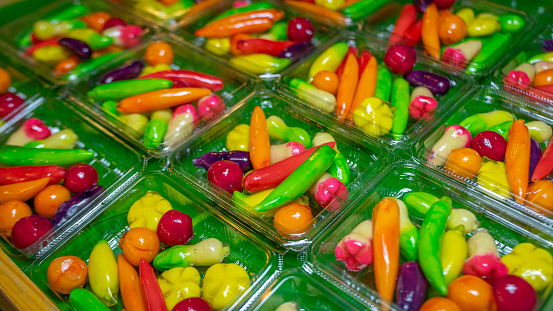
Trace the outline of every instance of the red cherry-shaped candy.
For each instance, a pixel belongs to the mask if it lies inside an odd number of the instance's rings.
[[[299,42],[297,43],[304,42],[310,42],[314,35],[315,31],[309,19],[301,17],[295,17],[290,20],[288,24],[287,32],[287,36],[290,41]]]
[[[532,310],[536,302],[536,293],[530,284],[521,277],[513,275],[508,275],[498,279],[492,284],[494,296],[498,311],[528,311]]]
[[[475,136],[471,143],[471,149],[476,150],[481,157],[487,157],[492,160],[497,161],[502,161],[505,155],[506,149],[506,142],[504,138],[499,133],[492,131],[483,131]]]
[[[111,17],[109,20],[108,19],[104,25],[103,30],[105,30],[112,27],[119,26],[125,26],[127,25],[125,21],[123,19],[116,17]]]
[[[64,185],[67,189],[74,193],[79,193],[97,184],[99,179],[98,174],[96,170],[93,166],[86,164],[76,164],[67,169],[67,174],[65,178]]]
[[[456,0],[433,0],[433,1],[439,9],[448,9],[451,7],[452,7]]]
[[[417,59],[416,53],[413,47],[401,44],[397,44],[389,48],[384,58],[385,63],[392,73],[399,75],[403,75],[411,72],[414,66]]]
[[[191,298],[188,298],[178,303],[173,309],[173,311],[212,311],[214,310],[208,302],[203,299],[199,297],[195,297]]]
[[[50,221],[46,218],[41,216],[36,215],[32,215],[20,219],[16,222],[12,230],[12,241],[15,247],[19,249],[23,249],[29,247],[38,240],[52,228]]]
[[[5,117],[24,103],[24,100],[15,94],[10,92],[9,92],[2,95],[0,95],[0,119],[4,118]]]
[[[224,103],[222,99],[218,96],[214,94],[210,94],[198,100],[197,109],[199,116],[202,121],[208,121],[214,118],[223,112],[226,108]]]
[[[242,192],[243,188],[242,184],[243,174],[242,170],[239,165],[234,162],[224,160],[226,161],[218,161],[211,165],[208,170],[208,180],[212,183],[220,187],[231,194],[235,191]]]
[[[157,229],[157,233],[160,241],[168,246],[183,245],[187,243],[194,236],[192,219],[189,215],[176,210],[168,210],[160,219]]]

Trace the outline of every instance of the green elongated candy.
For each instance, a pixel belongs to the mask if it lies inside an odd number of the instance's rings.
[[[527,61],[528,63],[533,64],[543,61],[549,62],[553,62],[553,52],[549,52],[540,54],[530,57]]]
[[[265,1],[261,1],[256,3],[241,7],[228,10],[220,14],[208,22],[206,25],[208,25],[216,21],[236,14],[248,12],[252,11],[269,9],[273,9],[275,7],[270,3]]]
[[[344,158],[343,153],[337,152],[336,156],[332,164],[327,171],[332,177],[336,178],[341,181],[344,185],[348,186],[350,179],[350,168],[345,157]]]
[[[94,153],[90,151],[73,149],[39,149],[4,145],[0,147],[0,163],[12,166],[45,165],[51,165],[68,166],[80,163],[86,163],[90,161],[94,158]]]
[[[72,70],[70,74],[66,75],[65,78],[70,81],[74,81],[77,80],[83,76],[91,73],[107,63],[112,61],[123,54],[125,51],[119,51],[117,52],[109,53],[93,59],[84,62],[78,65]],[[119,62],[121,63],[125,61],[125,59],[121,59]],[[112,64],[115,66],[118,64]]]
[[[410,192],[404,197],[404,201],[410,212],[414,214],[418,217],[424,217],[432,205],[440,199],[430,194],[423,192]]]
[[[516,32],[523,28],[525,24],[525,22],[519,15],[513,14],[507,14],[500,17],[499,16],[499,21],[501,25],[501,31],[508,32]]]
[[[466,70],[469,73],[474,73],[478,72],[482,70],[489,65],[497,62],[501,59],[504,54],[499,52],[505,49],[512,37],[510,33],[497,32],[490,36],[489,38],[482,47],[480,51],[471,62],[467,67]]]
[[[92,292],[86,289],[82,288],[74,288],[70,293],[69,298],[72,308],[78,311],[110,311],[110,309]]]
[[[119,116],[119,113],[116,108],[118,104],[118,102],[111,100],[109,100],[102,103],[102,108],[106,111],[116,116]]]
[[[317,57],[312,63],[310,67],[308,75],[309,79],[308,83],[312,81],[314,76],[321,71],[325,70],[335,72],[339,67],[347,53],[349,46],[344,42],[340,42],[335,44],[328,48]]]
[[[388,0],[362,0],[358,2],[351,5],[347,7],[342,10],[342,14],[349,17],[355,21],[372,14],[381,8],[384,4],[388,2]]]
[[[275,23],[271,29],[270,28],[270,33],[272,34],[277,41],[284,41],[288,40],[287,34],[288,22],[282,21],[278,21],[280,22]]]
[[[418,256],[417,252],[418,248],[419,233],[417,228],[411,222],[408,215],[408,210],[404,202],[398,199],[397,201],[399,209],[400,215],[400,250],[402,255],[409,260],[413,261],[417,260]]]
[[[71,129],[64,129],[50,136],[45,139],[41,140],[32,141],[24,145],[24,147],[29,148],[38,148],[61,149],[73,149],[78,141],[78,135]]]
[[[317,148],[311,156],[294,171],[272,192],[258,205],[254,207],[254,211],[261,212],[272,210],[290,203],[305,193],[332,164],[336,155],[336,151],[327,145],[324,145]]]
[[[336,108],[336,99],[334,95],[327,92],[319,89],[307,82],[299,79],[294,78],[294,79],[289,80],[288,84],[297,96],[303,99],[308,103],[315,108],[323,111],[329,113],[333,113]]]
[[[277,139],[286,142],[294,141],[303,144],[307,149],[312,147],[312,143],[311,139],[309,135],[304,129],[297,127],[291,127],[287,126],[281,118],[273,115],[266,119],[268,133],[270,138]]]
[[[92,50],[99,50],[107,47],[113,44],[113,38],[106,36],[104,36],[91,29],[88,28],[84,29],[76,29],[71,31],[64,36],[66,37],[76,39],[84,42],[89,45]]]
[[[506,141],[508,138],[508,133],[510,128],[513,123],[513,121],[509,121],[502,123],[491,127],[490,126],[489,131],[493,131],[498,133],[503,136],[503,137]]]
[[[396,140],[400,140],[406,130],[409,117],[409,108],[410,98],[409,83],[405,79],[401,78],[397,78],[393,83],[392,93],[391,98],[391,103],[396,109],[393,120],[392,128],[391,132]]]
[[[392,78],[391,74],[385,66],[379,66],[377,73],[377,83],[375,91],[374,96],[384,101],[390,101],[390,97],[392,86]]]
[[[160,146],[163,141],[172,113],[172,109],[166,109],[162,110],[156,111],[152,114],[150,121],[147,125],[144,132],[143,141],[145,146],[149,148],[156,148]]]
[[[174,246],[158,254],[153,261],[154,267],[158,270],[162,271],[171,269],[177,267],[202,266],[210,266],[222,262],[224,259],[230,252],[229,246],[214,238],[210,238],[193,245],[180,245]]]
[[[134,79],[130,80],[125,80],[99,85],[95,87],[86,94],[94,100],[118,100],[144,93],[169,88],[171,88],[173,81],[162,79]]]
[[[464,119],[459,125],[463,127],[469,131],[473,137],[474,137],[481,132],[506,122],[513,122],[514,118],[509,112],[502,110],[496,110],[491,112],[485,113],[480,113],[472,115]]]

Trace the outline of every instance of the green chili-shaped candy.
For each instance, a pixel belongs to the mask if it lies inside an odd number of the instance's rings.
[[[424,217],[432,205],[440,199],[430,194],[423,192],[410,192],[405,196],[404,201],[410,212],[414,214],[418,217]]]
[[[503,136],[503,137],[506,141],[508,138],[508,133],[510,128],[513,123],[513,121],[508,121],[491,127],[487,130],[492,131],[493,131]]]
[[[269,30],[271,35],[274,36],[275,40],[280,41],[284,41],[288,40],[287,34],[288,22],[284,21],[280,21],[276,23],[275,23],[271,29]]]
[[[116,116],[120,115],[116,108],[118,104],[118,102],[111,100],[109,100],[102,103],[102,108],[106,111]]]
[[[71,291],[69,297],[70,303],[72,308],[78,311],[109,311],[110,309],[92,292],[86,289],[82,288],[76,288]]]
[[[69,74],[65,76],[65,79],[72,81],[77,80],[83,76],[88,74],[99,68],[107,63],[112,61],[124,53],[124,51],[119,51],[117,52],[109,53],[93,59],[88,60],[76,66]],[[121,59],[120,62],[124,62],[124,59]],[[112,65],[117,65],[116,63]]]
[[[317,148],[311,156],[295,170],[258,205],[253,208],[258,212],[265,212],[285,205],[290,203],[305,193],[332,164],[336,155],[336,151],[327,145],[324,145]]]
[[[153,264],[156,269],[162,271],[171,269],[177,267],[202,266],[210,266],[222,262],[226,256],[230,253],[229,245],[214,238],[210,238],[193,245],[176,245],[158,254],[153,260]]]
[[[291,127],[287,126],[283,120],[279,117],[273,115],[266,119],[268,133],[270,138],[277,139],[286,142],[294,141],[303,144],[307,148],[312,148],[312,143],[311,139],[309,135],[304,129],[297,127]]]
[[[375,91],[374,96],[384,101],[389,101],[392,87],[392,78],[391,74],[388,69],[384,66],[379,66],[377,73],[377,82]]]
[[[500,60],[503,55],[500,51],[505,49],[512,37],[510,33],[497,32],[490,36],[489,38],[482,47],[480,51],[471,62],[467,67],[466,70],[469,73],[475,73],[483,70],[485,66],[495,63]]]
[[[4,145],[0,147],[0,163],[12,166],[43,165],[50,165],[69,166],[75,164],[88,162],[94,158],[94,153],[90,151],[74,149],[39,149]]]
[[[355,21],[372,14],[381,8],[389,0],[362,0],[347,7],[342,10],[342,14],[349,17]]]
[[[207,25],[213,22],[224,18],[230,16],[237,14],[242,13],[253,11],[269,9],[273,9],[275,7],[270,3],[265,1],[261,1],[256,3],[241,7],[228,10],[220,14],[211,20],[205,25]]]
[[[414,226],[409,219],[408,210],[404,202],[398,199],[397,200],[400,216],[400,250],[402,255],[409,260],[416,261],[418,256],[417,252],[418,250],[419,233],[417,227]]]
[[[161,79],[134,79],[130,80],[125,80],[99,85],[95,87],[86,94],[94,100],[118,100],[144,93],[169,88],[172,86],[173,82],[169,80]]]
[[[332,177],[336,178],[341,181],[344,185],[348,186],[350,179],[350,168],[348,163],[346,159],[341,152],[337,152],[336,156],[332,164],[327,171]]]
[[[393,83],[391,98],[391,103],[396,109],[394,115],[392,128],[391,132],[396,140],[400,140],[404,133],[406,129],[409,117],[409,110],[410,96],[409,83],[405,79],[401,78],[397,78]]]
[[[152,113],[150,120],[145,129],[143,139],[144,145],[149,148],[156,148],[162,144],[164,136],[167,130],[168,125],[172,115],[172,109],[163,109]]]

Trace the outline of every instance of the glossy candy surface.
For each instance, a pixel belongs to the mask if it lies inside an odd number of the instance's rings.
[[[98,174],[96,170],[93,166],[86,164],[77,164],[72,166],[68,169],[66,177],[65,176],[64,186],[72,192],[77,193],[81,192],[97,184],[99,179]]]
[[[290,20],[288,24],[287,33],[288,39],[292,41],[299,42],[307,42],[311,41],[315,31],[308,18],[296,17]]]
[[[414,66],[417,59],[415,48],[401,44],[392,46],[388,50],[384,58],[384,61],[392,73],[399,75],[403,75],[411,72]]]
[[[471,148],[476,151],[482,157],[487,157],[492,160],[497,161],[503,161],[505,155],[506,147],[506,143],[505,139],[501,135],[496,132],[490,131],[484,131],[477,134],[474,138],[471,143]]]
[[[243,188],[242,185],[243,172],[239,165],[234,162],[225,160],[215,162],[208,170],[208,180],[215,185],[219,186],[224,190],[231,194],[235,191],[239,191],[241,192]]]
[[[12,229],[17,221],[22,218],[30,216],[33,214],[29,205],[22,201],[16,200],[12,200],[4,203],[0,205],[0,232],[3,236],[10,237],[12,232]]]
[[[496,280],[492,285],[493,287],[493,291],[498,311],[531,311],[536,303],[536,293],[532,287],[523,279],[514,275],[508,275]]]
[[[47,274],[47,278],[50,286],[57,292],[61,294],[68,294],[75,288],[84,286],[87,280],[88,269],[86,263],[78,257],[74,256],[62,256],[53,260],[48,267]]]
[[[49,220],[41,216],[35,215],[30,215],[32,216],[22,218],[17,221],[14,226],[12,230],[12,241],[15,247],[19,249],[23,249],[30,246],[38,240],[45,234],[53,227]]]
[[[124,234],[119,241],[119,246],[122,250],[125,257],[133,266],[139,266],[141,258],[150,263],[159,252],[160,241],[155,231],[142,227],[136,227],[138,228],[133,228]]]
[[[71,198],[71,194],[69,190],[63,186],[59,185],[49,185],[39,193],[35,197],[33,202],[36,213],[47,218],[51,218],[55,216],[56,211],[63,203]]]
[[[188,215],[182,212],[175,210],[170,210],[161,217],[158,224],[157,233],[160,241],[168,246],[183,245],[185,244],[194,237],[193,225],[192,218]]]

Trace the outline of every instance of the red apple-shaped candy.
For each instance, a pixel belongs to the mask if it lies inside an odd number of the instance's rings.
[[[202,121],[208,121],[214,118],[220,114],[226,109],[225,105],[223,101],[219,96],[214,94],[210,94],[198,100],[197,109],[199,116]]]
[[[500,134],[493,131],[483,131],[475,136],[471,143],[471,149],[476,150],[481,157],[487,157],[492,160],[497,161],[502,161],[504,158],[506,150],[506,142],[504,138]]]
[[[2,95],[0,95],[0,119],[4,118],[5,117],[24,103],[24,100],[15,94],[10,92],[9,92]]]
[[[168,246],[183,245],[187,243],[194,236],[192,219],[189,215],[176,210],[168,210],[160,219],[157,229],[157,233],[160,241]]]
[[[41,216],[35,215],[30,215],[32,216],[22,218],[17,221],[14,226],[12,232],[12,241],[15,247],[19,249],[23,249],[29,247],[38,240],[52,228],[50,221],[46,218]]]
[[[494,296],[498,311],[531,311],[536,303],[536,293],[530,284],[521,277],[513,275],[507,275],[496,280],[492,283]]]
[[[290,41],[299,42],[297,43],[306,42],[310,42],[313,36],[315,31],[309,19],[301,17],[295,17],[290,20],[288,24],[287,32],[287,36]]]
[[[98,174],[96,170],[93,166],[86,164],[76,164],[67,169],[67,174],[65,178],[64,185],[67,189],[74,193],[79,193],[97,184],[99,179]]]
[[[208,180],[212,183],[220,187],[231,194],[235,191],[242,192],[243,188],[242,184],[243,174],[242,170],[239,165],[234,162],[224,160],[226,161],[218,161],[211,165],[208,171]]]
[[[451,7],[452,7],[456,0],[433,0],[433,1],[439,9],[448,9]]]
[[[109,28],[117,26],[125,26],[127,25],[125,21],[123,19],[116,17],[110,17],[112,18],[108,19],[104,25],[103,30],[109,29]]]
[[[173,311],[214,311],[214,310],[208,302],[203,299],[199,297],[195,297],[191,298],[188,298],[178,303],[173,309]]]
[[[399,75],[403,75],[411,72],[414,66],[417,59],[416,53],[413,47],[401,44],[396,44],[388,49],[383,60],[392,73]]]

